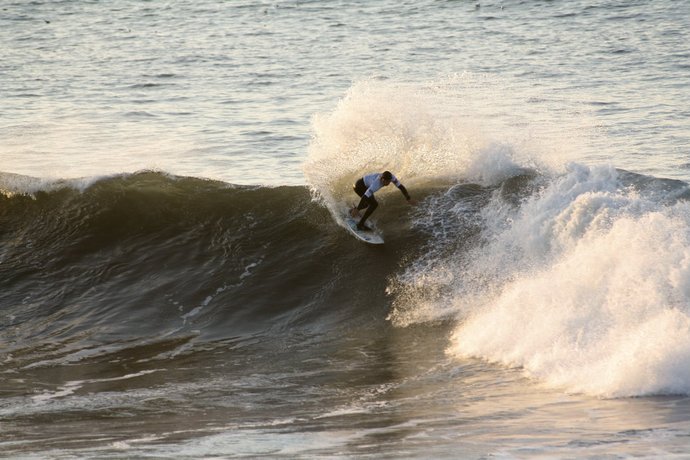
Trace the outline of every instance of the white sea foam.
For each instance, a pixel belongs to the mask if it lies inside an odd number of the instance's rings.
[[[690,204],[683,202],[666,206],[622,186],[615,169],[572,165],[567,173],[558,177],[518,207],[508,206],[497,195],[483,211],[482,243],[468,254],[453,253],[429,262],[429,255],[407,272],[407,285],[441,286],[405,311],[397,311],[391,317],[401,325],[450,314],[459,321],[447,352],[458,357],[472,356],[524,369],[531,376],[547,384],[572,391],[607,396],[690,393]]]

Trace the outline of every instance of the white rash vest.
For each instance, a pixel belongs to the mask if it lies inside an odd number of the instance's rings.
[[[381,179],[382,173],[373,173],[368,175],[363,176],[363,181],[367,189],[364,195],[368,197],[372,197],[374,193],[383,187]],[[395,175],[392,175],[391,181],[396,187],[400,188],[402,184],[398,180]]]

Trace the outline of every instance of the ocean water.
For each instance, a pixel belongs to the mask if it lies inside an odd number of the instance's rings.
[[[0,458],[690,458],[690,3],[673,1],[273,1],[5,1],[0,9]],[[356,199],[350,185],[364,173],[393,170],[419,204],[409,207],[395,189],[377,192],[381,205],[372,218],[387,240],[382,248],[356,242],[342,227],[341,212]]]

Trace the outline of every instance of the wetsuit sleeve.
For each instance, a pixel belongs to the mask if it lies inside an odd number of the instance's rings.
[[[406,188],[401,184],[399,184],[398,187],[401,192],[402,192],[406,199],[407,200],[409,201],[411,198]]]
[[[398,179],[394,177],[392,181],[397,188],[402,192],[406,199],[408,202],[411,198],[407,190],[404,186]]]

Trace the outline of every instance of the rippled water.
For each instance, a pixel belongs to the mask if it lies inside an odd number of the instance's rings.
[[[448,1],[406,2],[153,2],[121,1],[113,4],[69,1],[6,3],[1,13],[3,119],[0,131],[3,170],[35,176],[70,177],[155,168],[178,174],[211,177],[238,183],[303,184],[301,167],[311,135],[310,120],[313,115],[330,111],[354,81],[372,77],[422,86],[448,82],[447,98],[457,100],[457,112],[465,115],[461,100],[469,89],[451,78],[466,73],[491,79],[481,91],[489,116],[506,124],[523,123],[539,138],[543,122],[558,130],[558,118],[575,119],[586,128],[577,156],[585,161],[611,161],[615,166],[651,174],[687,179],[688,111],[690,5],[683,2],[470,2]]]

